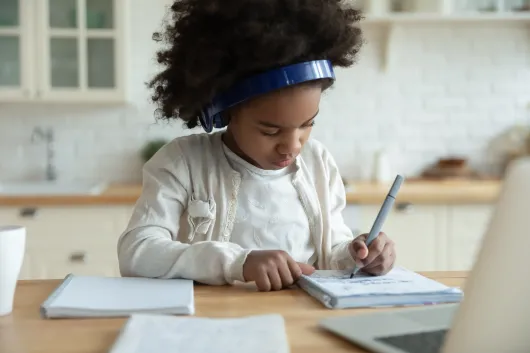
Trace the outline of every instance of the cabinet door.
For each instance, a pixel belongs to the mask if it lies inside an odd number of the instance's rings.
[[[31,261],[29,265],[32,278],[42,279],[57,278],[62,278],[69,273],[112,276],[118,274],[118,267],[116,245],[117,239],[123,230],[124,212],[122,207],[48,207],[35,209],[34,214],[25,218],[28,236],[27,250],[30,255]]]
[[[456,205],[450,207],[448,220],[447,251],[448,262],[450,270],[462,270],[466,271],[471,270],[473,264],[491,216],[494,209],[494,205]]]
[[[445,232],[444,228],[446,211],[444,206],[419,205],[403,204],[398,203],[390,213],[382,229],[389,237],[393,239],[396,245],[396,264],[407,268],[414,271],[421,271],[444,270],[444,251],[443,244],[440,240]],[[368,233],[379,211],[380,206],[364,205],[360,207],[359,228],[362,233]]]
[[[41,30],[38,39],[43,58],[39,71],[42,75],[38,91],[41,99],[53,101],[95,101],[99,102],[124,100],[123,25],[123,17],[124,5],[121,0],[42,0],[39,13]]]
[[[26,100],[31,98],[32,94],[31,90],[32,84],[31,80],[32,76],[32,58],[31,44],[29,43],[32,26],[32,21],[33,11],[28,5],[26,0],[2,0],[0,3],[0,101],[13,101]]]

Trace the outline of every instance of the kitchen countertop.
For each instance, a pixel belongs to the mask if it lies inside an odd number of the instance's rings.
[[[458,180],[436,181],[413,180],[403,183],[396,202],[436,204],[494,203],[499,193],[502,184],[501,180]],[[23,207],[40,206],[48,206],[77,205],[81,206],[108,205],[133,205],[141,193],[142,187],[138,184],[125,185],[121,184],[110,185],[103,193],[96,195],[48,195],[0,196],[0,206],[19,206]],[[386,195],[390,184],[383,184],[371,182],[348,182],[347,191],[347,204],[380,204]]]
[[[473,204],[494,203],[499,195],[502,185],[502,180],[493,180],[415,180],[405,181],[401,187],[396,199],[396,203],[439,204],[464,204],[469,203]],[[352,191],[347,187],[347,204],[381,204],[389,190],[391,183],[385,184],[370,182],[355,182],[348,185],[352,185]]]

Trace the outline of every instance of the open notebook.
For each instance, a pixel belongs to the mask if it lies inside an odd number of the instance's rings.
[[[185,279],[157,279],[145,278],[85,276],[69,274],[41,306],[41,314],[42,318],[93,317],[122,317],[129,316],[134,313],[156,313],[190,315],[194,315],[194,298],[193,281]]]
[[[290,351],[283,318],[278,314],[261,315],[233,318],[218,318],[180,317],[161,315],[135,314],[128,319],[111,349],[109,353],[165,353],[184,352],[207,353],[211,352],[222,353],[286,353]]]
[[[458,288],[452,288],[401,267],[395,267],[385,276],[374,276],[364,275],[360,273],[350,279],[350,271],[319,270],[309,276],[304,276],[297,282],[301,288],[321,302],[327,307],[333,309],[363,307],[394,306],[417,305],[458,302],[463,298],[463,292]]]

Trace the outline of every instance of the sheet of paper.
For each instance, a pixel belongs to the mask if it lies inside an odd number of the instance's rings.
[[[274,314],[236,318],[217,318],[183,317],[156,315],[139,314],[131,316],[113,348],[110,353],[170,353],[179,352],[208,353],[212,352],[221,353],[289,353],[289,345],[282,316]]]
[[[455,291],[453,289],[416,273],[399,267],[396,267],[386,275],[382,276],[372,276],[359,274],[350,279],[350,275],[351,271],[341,271],[321,270],[317,271],[312,275],[309,278],[336,296],[375,295],[393,295],[438,292],[449,291],[447,292]]]

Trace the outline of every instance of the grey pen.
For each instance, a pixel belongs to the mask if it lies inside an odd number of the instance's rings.
[[[386,197],[378,214],[371,229],[369,234],[365,242],[368,248],[372,242],[379,234],[386,219],[393,206],[395,199],[400,188],[404,180],[403,176],[399,175],[398,174],[392,185],[389,192]],[[355,266],[350,276],[351,279],[357,274],[360,269],[358,266]]]

